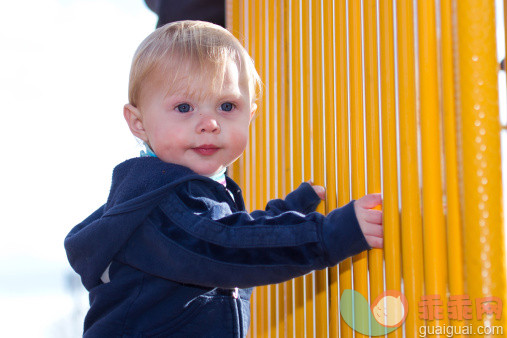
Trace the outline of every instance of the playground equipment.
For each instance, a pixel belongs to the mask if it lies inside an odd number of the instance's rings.
[[[454,331],[494,337],[500,328],[506,331],[506,314],[501,314],[502,304],[507,304],[502,198],[498,73],[499,69],[496,51],[495,3],[491,0],[417,0],[227,0],[227,28],[239,38],[252,56],[265,85],[263,98],[251,127],[251,142],[244,155],[231,169],[231,174],[243,188],[248,210],[262,208],[269,199],[285,195],[301,182],[309,180],[327,187],[327,199],[317,210],[325,213],[367,193],[383,192],[384,232],[384,249],[375,249],[344,261],[337,266],[280,284],[256,288],[253,298],[250,337],[352,337],[355,331],[340,317],[340,310],[355,312],[355,324],[368,319],[354,308],[340,308],[340,298],[345,290],[355,290],[371,303],[386,290],[401,291],[407,298],[408,315],[400,328],[389,333],[389,337],[418,337],[422,331],[433,332],[451,327]],[[359,331],[354,337],[364,337]]]

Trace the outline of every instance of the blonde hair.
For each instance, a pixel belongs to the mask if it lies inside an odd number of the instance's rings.
[[[143,84],[149,76],[156,72],[162,71],[166,74],[171,74],[168,85],[173,90],[193,90],[196,95],[196,89],[191,87],[192,83],[210,83],[211,89],[221,86],[228,60],[231,60],[236,63],[240,76],[240,81],[247,81],[252,103],[260,99],[262,88],[262,83],[251,58],[237,39],[228,31],[220,26],[208,22],[187,20],[169,23],[157,29],[142,41],[134,55],[130,71],[129,86],[129,101],[134,107],[138,105]]]

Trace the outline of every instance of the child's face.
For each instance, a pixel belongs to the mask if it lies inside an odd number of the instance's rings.
[[[164,72],[152,76],[145,82],[137,108],[129,104],[125,105],[124,114],[133,134],[149,144],[157,156],[163,161],[185,166],[202,175],[209,176],[214,174],[225,168],[239,157],[246,148],[250,122],[256,107],[251,101],[248,84],[241,81],[237,66],[234,62],[229,61],[226,67],[225,75],[222,87],[213,90],[207,95],[192,95],[181,91],[174,93],[167,87]],[[196,86],[206,90],[206,84],[191,82],[191,86]]]

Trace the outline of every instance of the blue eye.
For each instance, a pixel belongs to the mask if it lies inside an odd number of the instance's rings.
[[[184,113],[186,113],[192,110],[191,106],[189,104],[185,103],[184,103],[176,106],[176,108],[179,112]]]
[[[229,102],[224,102],[226,103],[222,103],[220,109],[221,107],[221,110],[225,111],[229,112],[227,111],[232,111],[234,107],[234,104]]]

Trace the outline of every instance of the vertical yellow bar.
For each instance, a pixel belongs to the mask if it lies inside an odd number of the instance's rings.
[[[345,24],[347,21],[347,14],[346,1],[337,1],[335,4],[335,47],[336,51],[335,60],[336,68],[335,72],[336,82],[336,111],[337,119],[336,123],[337,137],[337,147],[336,151],[337,155],[338,176],[338,206],[343,206],[350,201],[349,161],[348,100],[347,59],[347,29]],[[348,258],[339,264],[339,295],[341,296],[344,290],[352,288],[351,258]],[[353,337],[353,332],[340,315],[340,338],[346,338]],[[352,312],[353,308],[345,309],[341,310]]]
[[[399,118],[401,174],[401,185],[402,211],[401,215],[402,233],[402,266],[404,285],[404,290],[408,303],[408,313],[405,323],[406,337],[416,337],[419,333],[419,327],[424,325],[424,321],[420,318],[418,305],[424,292],[423,250],[422,245],[422,227],[418,165],[417,130],[415,75],[414,28],[413,0],[397,0],[397,14],[398,86]],[[386,257],[386,274],[388,273],[390,264]],[[385,200],[384,213],[388,212],[387,200]],[[386,214],[386,232],[388,231]],[[393,254],[393,260],[398,258]],[[387,186],[385,180],[383,185]],[[386,246],[386,255],[388,251]]]
[[[336,162],[335,157],[336,151],[335,138],[336,130],[335,109],[334,94],[335,90],[334,77],[334,43],[333,0],[324,0],[322,9],[323,31],[322,39],[324,46],[323,54],[324,100],[325,103],[323,111],[325,115],[325,153],[326,173],[325,177],[326,197],[326,213],[336,208],[337,204],[336,167]],[[328,323],[329,337],[338,337],[338,320],[339,316],[338,305],[338,276],[337,267],[328,268]]]
[[[384,246],[386,289],[391,290],[401,291],[401,237],[399,217],[398,174],[396,122],[395,71],[393,8],[393,0],[379,0],[380,60],[381,96],[383,163],[383,182],[384,190],[389,192],[383,195],[384,237]],[[392,338],[398,338],[403,336],[403,329],[397,329],[388,335]]]
[[[239,1],[235,0],[226,0],[226,28],[234,35],[240,40],[240,15]]]
[[[348,3],[349,21],[349,60],[350,64],[349,68],[350,90],[350,111],[351,149],[354,149],[351,153],[352,183],[352,198],[357,199],[363,196],[365,192],[364,149],[363,93],[362,42],[361,1],[352,1]],[[354,290],[361,294],[368,302],[367,265],[367,252],[362,252],[352,258],[353,264],[353,270]],[[354,320],[356,325],[365,327],[364,323],[369,320],[359,308],[354,308]],[[357,332],[355,337],[363,337],[365,336]]]
[[[240,21],[241,13],[240,2],[231,0],[226,0],[226,26],[229,31],[234,34],[236,38],[241,41],[241,35]],[[242,182],[241,167],[242,167],[241,163],[242,159],[239,160],[233,163],[228,169],[228,175],[232,178],[242,187]]]
[[[447,253],[446,232],[443,211],[441,123],[440,115],[436,33],[436,14],[434,1],[418,1],[418,34],[419,68],[420,121],[421,137],[423,213],[424,265],[426,295],[438,295],[442,303],[442,308],[446,310],[447,296]],[[440,327],[447,323],[447,311],[442,311],[443,317],[434,321],[429,320],[428,325]]]
[[[323,55],[322,50],[323,46],[322,17],[322,10],[321,1],[312,1],[311,15],[312,59],[312,94],[313,98],[312,103],[312,118],[313,122],[312,129],[313,155],[313,178],[314,184],[326,186],[325,177],[324,156],[325,148],[324,139],[325,136],[323,102],[324,98],[323,94],[323,72],[322,61]],[[327,269],[315,271],[315,331],[316,337],[327,337],[328,317],[327,298]],[[317,211],[324,214],[326,209],[324,202],[318,206]]]
[[[365,0],[363,4],[364,32],[364,47],[365,107],[366,129],[367,169],[367,180],[368,184],[367,189],[367,193],[381,193],[380,144],[379,120],[378,73],[377,24],[377,5],[376,0]],[[373,249],[368,252],[368,262],[370,293],[370,303],[378,297],[384,291],[383,268],[383,249]]]
[[[263,60],[260,65],[266,69],[265,79],[266,78],[267,97],[266,99],[267,107],[264,126],[265,154],[270,154],[266,159],[266,165],[264,170],[266,171],[265,181],[266,187],[266,202],[271,199],[276,198],[277,186],[278,182],[276,173],[279,165],[276,155],[277,127],[275,123],[275,119],[278,113],[275,109],[276,93],[277,82],[275,80],[276,76],[275,69],[276,54],[275,53],[275,31],[278,27],[280,22],[280,17],[275,19],[274,12],[274,0],[264,0],[264,10],[261,14],[262,20],[257,24],[265,26],[264,35],[262,41],[267,49],[264,51]],[[276,337],[278,324],[278,314],[281,309],[277,306],[278,298],[278,285],[268,285],[269,293],[269,327],[270,337]]]
[[[250,128],[249,141],[246,153],[245,160],[245,177],[246,207],[248,211],[252,211],[254,206],[255,196],[254,182],[255,166],[255,122],[259,114],[258,110],[255,117],[251,122]],[[251,57],[254,58],[255,48],[254,38],[255,34],[252,23],[254,20],[254,1],[244,0],[245,16],[244,14],[245,22],[244,27],[245,45]],[[260,319],[259,315],[261,310],[260,305],[259,288],[255,288],[252,295],[251,308],[251,326],[252,338],[260,337],[259,333],[260,329]]]
[[[302,0],[301,6],[302,22],[301,20],[302,30],[302,52],[303,50],[302,60],[303,68],[302,73],[303,77],[302,81],[303,95],[302,100],[303,112],[302,110],[303,118],[303,179],[306,181],[312,179],[311,155],[312,147],[311,149],[312,125],[311,115],[313,111],[311,99],[311,92],[312,84],[310,75],[312,71],[311,56],[311,49],[312,43],[310,34],[311,26],[311,0]],[[310,273],[304,277],[305,291],[305,329],[307,338],[314,337],[314,273]]]
[[[252,24],[256,29],[256,63],[259,74],[265,86],[265,94],[260,106],[261,111],[256,122],[258,123],[256,131],[256,145],[260,151],[256,152],[257,160],[257,176],[258,182],[256,186],[257,194],[257,208],[264,208],[267,201],[267,177],[268,173],[266,167],[267,161],[267,157],[266,138],[268,131],[266,128],[266,123],[269,118],[268,103],[270,99],[269,95],[272,84],[269,83],[268,72],[266,68],[267,64],[265,55],[266,51],[265,6],[265,0],[255,1],[255,20]],[[270,332],[271,312],[271,294],[270,285],[262,286],[263,310],[261,314],[261,329],[263,337],[269,337]]]
[[[441,41],[440,45],[442,54],[442,75],[444,132],[446,183],[446,208],[447,228],[449,291],[451,295],[464,295],[463,249],[462,240],[463,236],[462,229],[462,223],[460,213],[458,178],[458,166],[456,135],[456,125],[454,92],[453,51],[452,22],[452,0],[441,0],[440,4],[441,18]],[[463,326],[467,323],[462,320],[451,320],[449,324],[455,327]],[[462,337],[462,335],[456,335],[456,337]]]
[[[253,209],[262,208],[262,203],[264,199],[264,177],[263,173],[264,167],[263,158],[264,154],[263,137],[263,125],[265,114],[265,104],[266,96],[264,95],[261,102],[258,103],[259,107],[256,117],[253,122],[252,163],[252,184],[250,188],[253,190],[252,195],[252,201]],[[263,51],[261,42],[263,37],[262,32],[262,25],[258,25],[261,19],[261,3],[256,1],[251,1],[250,3],[252,14],[252,19],[249,23],[250,31],[250,38],[252,39],[253,51],[252,55],[257,69],[262,80],[266,85],[263,68],[261,64],[262,60]],[[257,294],[256,298],[257,316],[257,337],[267,337],[268,333],[268,295],[266,286],[261,286],[256,288]]]
[[[240,10],[237,6],[234,9],[234,2],[231,0],[225,0],[226,15],[225,20],[226,24],[226,28],[238,38],[238,32],[235,33],[233,27],[233,20],[237,19],[239,12],[235,14],[234,10]],[[239,177],[238,172],[239,174],[239,166],[236,161],[228,167],[227,174],[238,182]]]
[[[495,26],[495,13],[493,1],[462,0],[457,3],[458,24],[457,31],[458,52],[457,59],[459,80],[456,84],[458,89],[457,104],[459,152],[462,165],[461,171],[460,192],[462,199],[464,228],[465,276],[466,293],[474,303],[476,311],[472,324],[476,331],[480,325],[485,329],[495,326],[507,327],[505,312],[500,318],[482,313],[481,309],[488,306],[483,303],[485,297],[497,297],[491,305],[507,304],[505,276],[505,257],[502,203],[502,189],[498,95]],[[484,337],[494,337],[485,333]]]
[[[277,179],[279,188],[278,194],[284,196],[290,191],[291,185],[291,171],[293,170],[290,165],[291,152],[290,135],[290,113],[288,73],[289,71],[288,49],[292,47],[288,32],[288,16],[290,13],[288,6],[288,0],[276,0],[274,6],[274,18],[279,18],[275,28],[276,40],[276,77],[275,90],[278,132],[277,145],[278,143],[278,152],[277,156],[279,163],[279,167]],[[278,286],[278,294],[279,298],[278,305],[278,338],[292,337],[293,333],[292,298],[292,281],[288,281]]]
[[[302,109],[303,97],[302,92],[303,88],[302,77],[302,51],[301,46],[302,34],[301,5],[301,0],[290,0],[291,12],[290,18],[291,35],[290,39],[291,43],[291,61],[290,74],[291,94],[290,92],[291,101],[290,105],[292,124],[292,168],[293,182],[291,188],[295,188],[299,183],[303,181],[303,149],[302,145],[303,137],[303,126],[302,121],[303,113]],[[294,337],[301,338],[305,336],[304,287],[304,277],[300,277],[293,280],[294,294],[294,329],[295,327]]]

